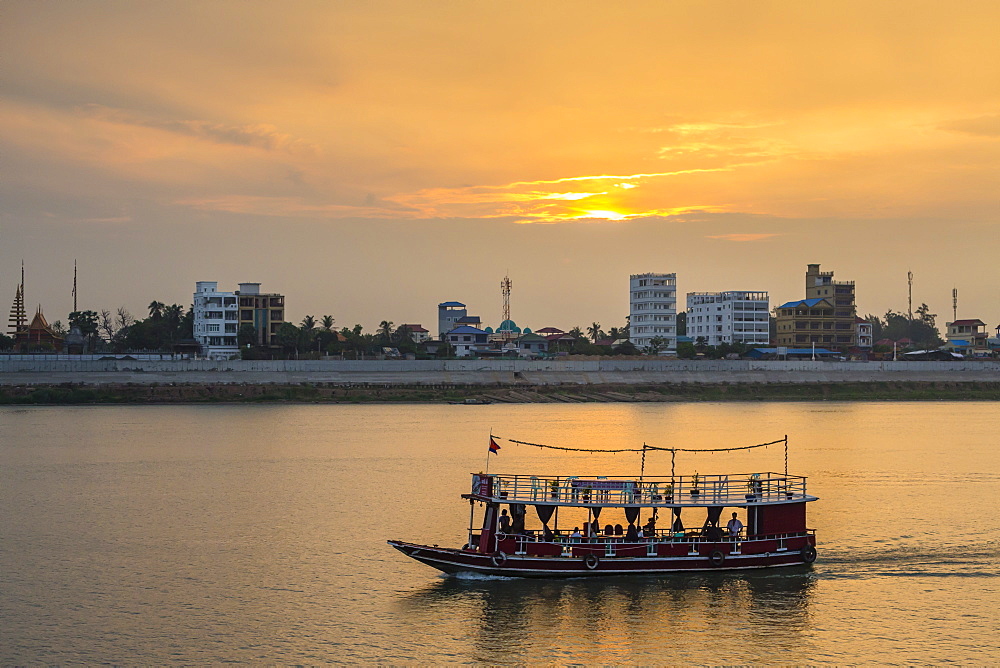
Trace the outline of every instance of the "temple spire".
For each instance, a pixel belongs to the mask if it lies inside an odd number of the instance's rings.
[[[9,333],[15,335],[26,328],[27,324],[26,314],[24,306],[24,265],[22,260],[21,277],[21,281],[17,288],[15,296],[10,313],[9,322],[11,329]]]

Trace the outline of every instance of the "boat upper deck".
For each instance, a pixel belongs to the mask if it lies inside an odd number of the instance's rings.
[[[486,502],[591,507],[669,507],[745,506],[812,501],[817,498],[807,494],[805,477],[771,472],[760,473],[661,477],[550,476],[487,474],[472,474],[472,492],[462,497]]]

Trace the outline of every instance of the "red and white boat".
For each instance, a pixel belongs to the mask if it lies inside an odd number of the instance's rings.
[[[470,573],[518,577],[571,577],[753,569],[811,564],[817,556],[815,532],[807,526],[806,504],[817,499],[807,493],[806,477],[763,471],[759,473],[653,477],[559,476],[473,474],[470,492],[461,496],[470,503],[470,525],[464,547],[450,548],[393,540],[387,543],[412,558],[447,573]],[[560,525],[559,510],[571,517],[572,531]],[[477,509],[482,509],[481,524],[476,521]],[[524,528],[528,520],[539,528]],[[640,520],[654,518],[640,527]],[[726,522],[735,513],[735,523]]]

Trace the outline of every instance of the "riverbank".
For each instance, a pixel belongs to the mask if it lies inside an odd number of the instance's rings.
[[[690,383],[562,385],[435,385],[363,384],[346,386],[332,383],[111,383],[96,385],[77,383],[0,385],[0,404],[70,405],[77,404],[325,403],[340,404],[377,403],[526,403],[768,401],[1000,401],[1000,382],[893,381],[889,382],[785,383]]]

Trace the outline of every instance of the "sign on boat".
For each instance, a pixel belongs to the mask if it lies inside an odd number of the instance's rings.
[[[470,491],[461,497],[470,503],[470,522],[464,546],[451,548],[393,540],[387,543],[418,561],[450,574],[464,572],[515,577],[570,577],[754,569],[811,564],[817,556],[815,531],[807,526],[806,504],[818,498],[807,493],[806,477],[788,474],[788,438],[749,446],[702,449],[666,448],[645,445],[641,448],[606,450],[561,447],[507,439],[514,444],[576,452],[642,452],[640,476],[587,476],[472,474]],[[714,452],[755,449],[781,444],[785,447],[785,471],[771,472],[676,475],[675,462],[678,452]],[[649,477],[644,474],[647,451],[671,451],[671,475]],[[572,531],[559,526],[558,513],[561,508],[585,509],[588,517],[581,532],[578,522]],[[601,524],[600,516],[606,508],[622,509],[628,526]],[[537,515],[541,529],[525,529],[525,520],[530,508]],[[490,436],[490,454],[500,450],[495,437]],[[646,524],[639,524],[644,509],[650,517]],[[726,510],[732,513],[732,520],[724,522]],[[741,511],[747,522],[738,519]]]

